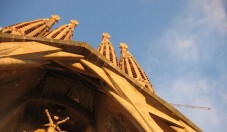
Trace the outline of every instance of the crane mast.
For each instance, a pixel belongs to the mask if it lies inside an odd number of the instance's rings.
[[[211,108],[202,106],[194,106],[181,104],[174,104],[170,103],[172,106],[177,107],[181,107],[185,108],[196,109],[207,110],[211,110]]]

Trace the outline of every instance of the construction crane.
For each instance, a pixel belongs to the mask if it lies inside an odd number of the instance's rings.
[[[208,110],[212,110],[212,109],[208,107],[198,106],[185,105],[181,104],[174,104],[170,103],[172,106],[177,107],[181,107],[186,108],[195,109]]]

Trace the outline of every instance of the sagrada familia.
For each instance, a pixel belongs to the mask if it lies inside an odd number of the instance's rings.
[[[40,19],[30,21],[22,22],[2,28],[0,32],[0,123],[0,132],[59,132],[63,131],[108,132],[186,132],[199,132],[203,131],[172,106],[156,95],[153,88],[144,71],[132,55],[128,50],[128,46],[124,43],[120,43],[121,55],[118,59],[108,33],[103,33],[101,42],[96,50],[85,42],[72,41],[74,30],[80,22],[71,19],[70,23],[60,26],[55,29],[50,28],[61,19],[58,15],[52,15],[50,18]]]

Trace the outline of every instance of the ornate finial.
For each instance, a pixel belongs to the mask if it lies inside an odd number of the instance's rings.
[[[128,50],[128,47],[126,43],[121,42],[119,47],[121,50],[121,57],[131,57],[132,56]]]
[[[111,37],[108,33],[104,32],[102,38],[110,39],[109,38]]]
[[[55,21],[59,21],[61,19],[59,15],[53,14],[55,15],[51,15],[51,18],[57,20]]]
[[[79,23],[77,20],[72,20],[71,19],[70,24],[77,26]]]
[[[105,31],[102,35],[102,43],[108,43],[111,36],[107,33]]]
[[[119,48],[124,49],[122,48],[128,49],[128,47],[126,43],[122,42],[121,41]]]
[[[72,20],[71,19],[70,24],[68,24],[74,31],[75,26],[76,28],[79,23],[77,20]]]

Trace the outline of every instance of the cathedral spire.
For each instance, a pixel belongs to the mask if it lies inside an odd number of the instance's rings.
[[[1,32],[6,33],[18,35],[29,36],[36,37],[40,37],[47,32],[48,32],[53,25],[60,20],[60,16],[56,15],[52,15],[51,18],[41,19],[34,20],[25,22],[22,22],[3,28]]]
[[[69,24],[66,24],[59,27],[49,32],[42,36],[46,38],[51,38],[63,40],[71,40],[74,32],[75,26],[76,28],[79,23],[77,20],[71,20]]]
[[[122,69],[125,73],[129,75],[129,76],[134,78],[148,90],[152,92],[154,92],[154,91],[151,84],[148,79],[148,78],[143,70],[136,61],[134,57],[132,56],[128,50],[128,45],[127,47],[126,43],[120,43],[121,53],[120,62],[119,60],[119,65],[120,69]]]
[[[98,47],[98,51],[109,60],[115,65],[117,66],[118,65],[118,61],[115,50],[114,49],[110,41],[110,37],[112,37],[107,33],[103,33],[102,36],[102,40]]]

